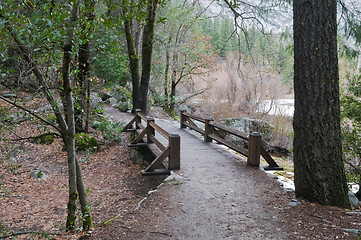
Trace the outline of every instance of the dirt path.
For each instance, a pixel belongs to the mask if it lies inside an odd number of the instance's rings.
[[[177,122],[161,119],[153,112],[156,123],[171,133],[178,133],[181,137],[181,170],[175,172],[176,179],[163,184],[155,191],[142,200],[134,210],[121,215],[110,224],[95,231],[86,237],[93,239],[176,239],[182,240],[205,239],[238,239],[242,240],[255,239],[357,239],[361,228],[361,218],[360,209],[356,209],[351,212],[343,209],[311,203],[300,199],[295,200],[294,193],[285,191],[276,180],[270,177],[260,169],[248,167],[245,159],[214,143],[204,143],[201,136],[189,130],[180,129]],[[128,121],[133,117],[129,114],[122,113],[111,107],[105,105],[105,114],[109,116],[115,121]]]
[[[150,223],[146,224],[148,237],[144,239],[288,239],[287,231],[282,224],[282,219],[279,215],[281,205],[287,204],[290,200],[285,191],[280,188],[278,183],[272,180],[263,172],[259,169],[246,166],[246,160],[234,154],[214,143],[204,143],[201,138],[188,130],[180,129],[178,123],[160,119],[155,119],[156,123],[171,133],[178,133],[181,137],[181,170],[176,171],[176,180],[162,186],[160,191],[151,195],[139,210],[148,213]],[[111,115],[113,120],[126,119],[130,120],[131,116],[106,107],[105,111],[107,115]],[[138,239],[143,239],[142,233]]]

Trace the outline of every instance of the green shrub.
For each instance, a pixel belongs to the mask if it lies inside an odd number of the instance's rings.
[[[122,141],[121,140],[121,135],[123,127],[121,123],[114,123],[110,121],[110,120],[106,118],[102,118],[101,120],[96,120],[92,122],[92,127],[97,130],[101,131],[104,138],[110,140],[118,142]]]
[[[89,134],[83,133],[77,133],[75,137],[75,146],[77,151],[83,151],[92,152],[96,152],[100,150],[100,146],[98,142],[94,137]]]

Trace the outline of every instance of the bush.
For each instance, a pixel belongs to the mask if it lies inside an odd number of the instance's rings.
[[[77,133],[75,137],[75,146],[77,151],[83,151],[92,152],[96,152],[100,150],[100,146],[98,142],[94,137],[89,134],[83,133]]]
[[[101,131],[104,138],[110,140],[118,142],[122,141],[121,140],[121,135],[123,127],[121,123],[114,123],[110,121],[110,120],[106,118],[102,118],[101,120],[96,120],[92,122],[92,127],[97,130]]]

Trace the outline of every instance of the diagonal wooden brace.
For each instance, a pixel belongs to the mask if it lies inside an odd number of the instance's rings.
[[[165,158],[169,157],[170,149],[169,145],[163,152],[163,153],[150,163],[146,169],[145,168],[144,172],[151,172],[155,170],[156,168],[157,167],[162,163]]]
[[[134,131],[133,130],[132,128],[131,128],[136,119],[136,117],[135,117],[123,128],[122,132]]]
[[[140,142],[145,135],[146,134],[147,134],[150,129],[150,128],[148,125],[131,143],[132,144],[136,144]]]

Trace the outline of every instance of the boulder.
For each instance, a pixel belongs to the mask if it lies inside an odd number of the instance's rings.
[[[349,191],[348,194],[351,206],[353,207],[351,208],[356,208],[360,206],[360,202],[353,192],[351,191]]]
[[[42,180],[46,179],[47,176],[46,175],[43,171],[39,170],[31,170],[31,178],[35,179]]]
[[[261,120],[245,118],[229,118],[221,121],[221,124],[225,125],[232,128],[239,130],[247,134],[251,133],[252,132],[258,132],[262,134],[262,138],[265,140],[270,139],[274,127],[269,124],[266,122]]]
[[[107,98],[106,103],[109,103],[111,106],[116,107],[116,106],[118,102],[119,101],[115,98],[112,97],[108,99]]]
[[[110,93],[105,91],[101,91],[103,92],[99,92],[98,95],[101,99],[102,101],[106,101],[108,99],[112,97]]]
[[[119,102],[118,105],[118,109],[122,112],[127,112],[128,109],[130,109],[129,106],[130,105],[128,101],[123,101],[125,102]]]

